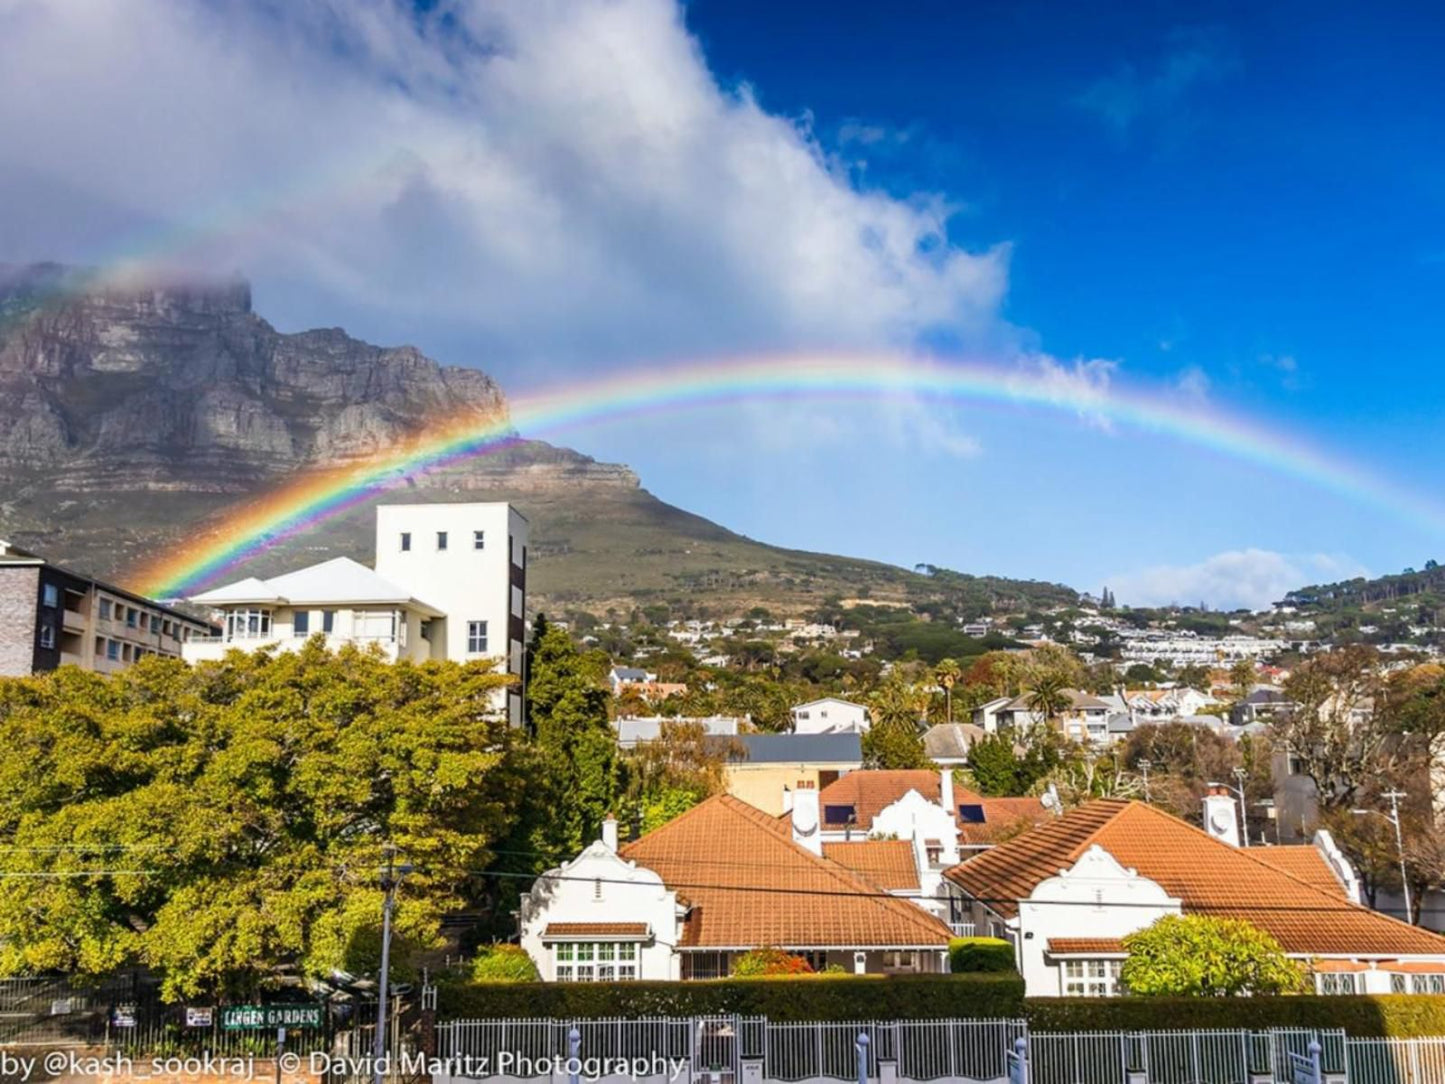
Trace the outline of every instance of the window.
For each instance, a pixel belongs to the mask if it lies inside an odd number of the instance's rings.
[[[295,611],[293,618],[293,634],[297,637],[304,637],[308,635],[310,630],[310,611]]]
[[[120,645],[118,641],[112,640],[106,641],[106,659],[117,662],[120,658]]]
[[[51,608],[57,608],[59,604],[59,592],[57,586],[53,584],[47,583],[42,586],[42,602],[44,607]]]
[[[322,613],[322,631],[329,635],[334,631],[335,617],[335,610],[324,610]]]
[[[637,980],[638,944],[631,942],[562,942],[554,945],[556,982],[604,982]]]
[[[468,626],[467,650],[469,654],[485,654],[488,649],[488,621],[469,621]]]
[[[126,607],[126,626],[133,629],[138,628],[140,613],[133,607]]]
[[[226,640],[257,639],[269,637],[271,633],[271,614],[270,610],[252,609],[239,609],[227,613],[225,619]]]
[[[1416,974],[1411,976],[1411,993],[1445,994],[1445,974]]]
[[[882,964],[885,971],[917,971],[917,954],[913,952],[897,951],[885,951],[882,955]]]
[[[112,605],[111,600],[102,598],[99,602],[99,618],[107,621],[111,619]]]
[[[856,813],[855,806],[851,804],[825,804],[823,812],[824,823],[828,825],[848,825],[856,822]]]
[[[39,644],[41,648],[48,649],[54,649],[56,639],[54,626],[45,625],[41,627],[39,631]]]
[[[1084,960],[1071,959],[1064,961],[1064,996],[1103,997],[1113,996],[1118,993],[1118,978],[1121,961],[1100,959]]]
[[[985,814],[984,807],[980,804],[962,804],[958,807],[960,823],[969,824],[980,824],[985,823]]]
[[[1358,993],[1355,973],[1323,973],[1318,976],[1319,993],[1326,995],[1352,995]]]
[[[478,530],[473,532],[475,550],[483,550],[485,547],[485,531]]]
[[[1409,980],[1410,976],[1398,973],[1392,973],[1390,977],[1391,989],[1391,994],[1404,994],[1409,992]]]
[[[437,540],[436,547],[438,551],[445,551],[448,547],[448,532],[444,531],[439,531],[436,536]]]
[[[401,532],[399,536],[399,548],[401,552],[409,552],[411,549],[411,543],[412,537],[410,532]]]

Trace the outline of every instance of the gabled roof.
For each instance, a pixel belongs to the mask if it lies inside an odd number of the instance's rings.
[[[1330,892],[1282,870],[1257,855],[1257,848],[1237,849],[1153,807],[1137,802],[1107,799],[1090,802],[1060,818],[976,856],[944,874],[973,897],[987,901],[990,908],[1009,917],[1018,913],[1017,901],[1027,898],[1040,883],[1072,865],[1090,846],[1098,845],[1123,865],[1158,883],[1167,893],[1180,899],[1185,912],[1243,919],[1272,934],[1289,953],[1304,955],[1445,955],[1445,938],[1346,901],[1339,892]]]
[[[251,577],[193,597],[190,601],[203,605],[231,605],[244,603],[366,605],[404,605],[424,612],[431,616],[441,616],[443,612],[411,596],[409,592],[377,574],[374,570],[346,557],[339,557],[266,580]]]
[[[823,857],[853,871],[879,887],[888,890],[916,890],[921,887],[913,844],[906,840],[864,840],[853,842],[823,842]]]
[[[1086,710],[1106,710],[1110,707],[1106,702],[1090,694],[1074,689],[1064,689],[1063,694],[1070,700],[1069,710],[1075,711]],[[1013,712],[1018,711],[1033,711],[1032,694],[1026,692],[1012,699],[1000,710]]]
[[[963,760],[967,758],[970,747],[975,742],[983,739],[987,732],[981,727],[971,723],[942,723],[930,727],[923,735],[924,754],[931,759]]]
[[[619,850],[620,856],[656,872],[668,886],[691,904],[680,943],[687,948],[745,948],[769,946],[788,949],[835,947],[946,947],[950,934],[947,926],[914,904],[898,898],[846,868],[814,854],[793,842],[788,825],[734,797],[720,794]]]
[[[940,771],[930,769],[851,771],[822,789],[818,795],[825,826],[829,823],[825,812],[828,806],[851,806],[854,811],[853,826],[865,831],[870,828],[875,817],[912,789],[929,801],[939,803],[941,799]]]
[[[839,704],[866,711],[867,706],[838,697],[829,696],[793,706],[790,710],[795,711],[805,708],[809,708],[824,704]]]

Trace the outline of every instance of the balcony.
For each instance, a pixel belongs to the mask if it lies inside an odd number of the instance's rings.
[[[949,922],[949,928],[955,937],[972,937],[976,936],[976,924],[972,922]]]
[[[85,631],[87,626],[87,617],[83,613],[66,607],[61,612],[63,630],[72,633],[81,633]]]

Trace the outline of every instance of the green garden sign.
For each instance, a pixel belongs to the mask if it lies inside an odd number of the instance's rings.
[[[221,1025],[224,1030],[268,1030],[278,1028],[321,1028],[323,1019],[323,1005],[311,1003],[293,1003],[288,1004],[228,1006],[221,1010]]]

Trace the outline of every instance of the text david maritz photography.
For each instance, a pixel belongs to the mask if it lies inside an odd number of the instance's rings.
[[[155,1057],[150,1059],[136,1059],[121,1053],[96,1055],[70,1050],[57,1050],[42,1054],[20,1054],[0,1047],[0,1079],[23,1082],[60,1077],[114,1077],[229,1078],[248,1081],[256,1078],[256,1059],[251,1056],[223,1056],[205,1052],[190,1056]]]
[[[597,1081],[607,1077],[625,1077],[637,1081],[649,1078],[677,1081],[688,1068],[688,1058],[669,1058],[658,1055],[647,1057],[587,1057],[569,1058],[563,1055],[532,1057],[504,1050],[494,1055],[438,1057],[417,1053],[402,1053],[395,1057],[385,1056],[378,1061],[367,1057],[351,1058],[317,1051],[304,1058],[291,1052],[281,1057],[281,1069],[292,1073],[303,1068],[316,1075],[375,1076],[378,1072],[386,1078],[396,1073],[406,1076],[424,1074],[435,1078],[479,1079],[493,1077],[537,1078],[547,1076],[558,1078],[575,1076],[582,1080]]]

